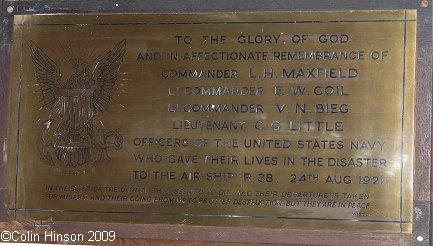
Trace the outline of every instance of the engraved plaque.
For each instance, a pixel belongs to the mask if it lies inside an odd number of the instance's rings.
[[[9,206],[11,216],[60,220],[260,227],[407,232],[412,231],[412,172],[413,158],[416,10],[394,10],[390,11],[278,12],[75,15],[40,15],[15,17],[13,49],[13,72],[9,150],[10,177]]]

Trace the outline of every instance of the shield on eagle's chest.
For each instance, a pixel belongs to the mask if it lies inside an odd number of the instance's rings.
[[[55,151],[57,159],[63,163],[72,166],[82,165],[91,160],[91,153],[93,130],[93,126],[92,122],[93,112],[92,108],[93,102],[93,93],[94,89],[62,89],[59,96],[60,104],[60,113],[62,122],[59,129],[56,131],[59,136],[58,141],[55,147],[56,151]]]

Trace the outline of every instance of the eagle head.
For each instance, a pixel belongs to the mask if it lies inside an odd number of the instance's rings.
[[[90,64],[89,64],[80,58],[73,58],[68,61],[75,70],[75,73],[71,75],[66,86],[68,88],[88,88],[88,87],[93,85],[93,83]]]
[[[74,69],[79,73],[86,73],[89,69],[90,71],[90,65],[84,61],[80,58],[72,58],[74,59],[70,59],[69,62]]]

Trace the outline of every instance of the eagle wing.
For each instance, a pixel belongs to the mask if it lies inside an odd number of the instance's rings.
[[[102,111],[106,110],[111,98],[111,92],[116,82],[120,66],[122,64],[126,46],[126,40],[124,39],[115,45],[115,47],[110,51],[107,54],[98,65],[101,68],[97,72],[99,73],[96,79],[97,81],[97,86],[93,95],[94,99],[94,106],[95,114]]]
[[[59,112],[59,93],[58,82],[61,77],[61,75],[56,63],[50,58],[32,41],[30,41],[30,45],[31,57],[36,69],[35,69],[37,81],[39,85],[42,95],[43,107],[47,109],[52,111]]]

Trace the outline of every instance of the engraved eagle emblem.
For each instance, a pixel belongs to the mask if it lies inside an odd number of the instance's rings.
[[[73,72],[67,79],[63,79],[59,67],[48,55],[32,41],[30,41],[31,58],[35,66],[35,74],[42,98],[42,109],[54,112],[54,116],[42,122],[37,141],[37,145],[41,159],[45,163],[52,166],[59,162],[68,167],[82,166],[92,161],[98,163],[109,158],[107,149],[114,148],[118,150],[122,148],[123,140],[121,134],[115,131],[106,132],[102,129],[96,129],[93,120],[97,115],[106,111],[110,103],[111,94],[116,82],[126,49],[126,40],[121,40],[96,63],[92,64],[84,58],[73,57],[68,60]]]

